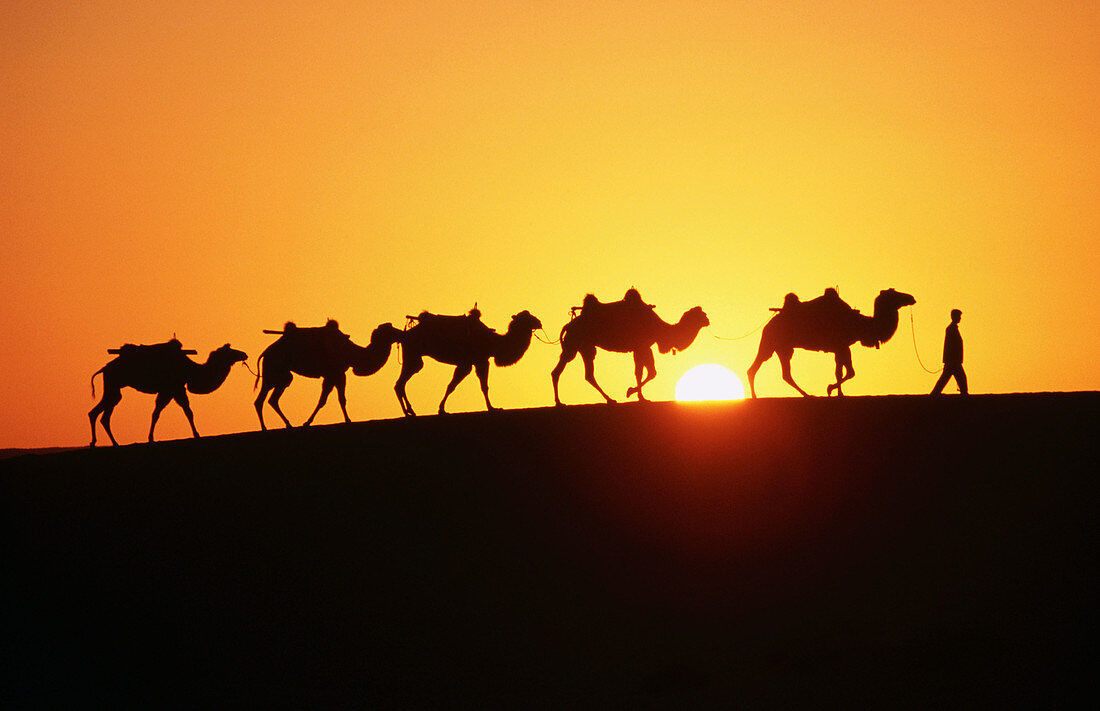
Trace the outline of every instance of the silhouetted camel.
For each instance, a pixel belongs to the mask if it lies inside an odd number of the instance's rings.
[[[513,316],[506,332],[499,334],[482,323],[476,307],[466,316],[442,316],[424,312],[417,317],[409,317],[417,323],[403,334],[404,360],[400,375],[395,385],[395,391],[405,416],[415,415],[405,391],[407,381],[423,368],[423,357],[428,356],[440,362],[457,366],[437,411],[444,415],[446,400],[460,382],[474,369],[480,382],[487,410],[498,409],[491,405],[488,392],[489,358],[493,358],[497,366],[504,367],[517,363],[529,347],[533,331],[542,328],[541,321],[526,310]]]
[[[281,333],[281,337],[265,349],[258,359],[256,385],[261,387],[254,404],[263,431],[267,429],[263,416],[264,398],[271,392],[269,403],[289,429],[292,425],[279,406],[279,399],[292,380],[292,373],[312,378],[322,378],[322,389],[317,405],[303,426],[309,426],[326,402],[333,388],[337,389],[338,400],[346,423],[351,422],[346,409],[346,371],[350,366],[356,376],[368,376],[380,370],[388,360],[392,345],[402,339],[402,332],[389,323],[380,324],[372,333],[370,342],[365,348],[352,342],[349,336],[341,332],[336,321],[330,319],[324,327],[298,327],[289,321],[282,331],[265,331],[269,333]]]
[[[175,400],[184,411],[194,436],[199,437],[186,391],[196,394],[206,394],[214,391],[225,381],[233,364],[247,360],[246,353],[232,349],[228,343],[210,353],[206,362],[201,364],[189,359],[177,339],[165,343],[146,346],[127,345],[117,350],[118,356],[92,375],[93,397],[95,375],[103,373],[103,394],[101,400],[88,414],[92,432],[91,446],[96,446],[96,418],[102,412],[101,422],[113,445],[118,446],[109,425],[114,408],[121,401],[121,388],[131,387],[141,392],[157,395],[148,438],[151,443],[154,438],[154,429],[161,412],[168,403]]]
[[[796,384],[791,374],[790,363],[795,348],[834,353],[836,367],[835,372],[836,382],[828,386],[827,394],[843,395],[840,385],[854,376],[850,346],[858,341],[864,346],[877,348],[893,336],[898,326],[898,309],[915,304],[914,296],[891,289],[880,291],[874,302],[874,315],[870,317],[863,315],[843,302],[833,289],[827,290],[825,295],[808,302],[799,302],[793,294],[789,294],[783,308],[764,326],[757,355],[747,373],[752,397],[756,397],[754,379],[759,367],[775,353],[780,359],[783,379],[804,396],[810,395]]]
[[[701,329],[709,325],[709,319],[701,307],[697,306],[685,312],[677,323],[669,324],[658,317],[651,306],[643,302],[632,288],[620,302],[601,303],[591,295],[586,296],[581,312],[561,329],[562,354],[551,374],[554,392],[555,405],[561,405],[558,392],[559,378],[565,367],[579,353],[584,364],[586,380],[610,403],[615,401],[598,385],[594,375],[594,359],[598,347],[608,351],[633,354],[635,367],[636,386],[628,388],[626,398],[636,393],[640,401],[645,400],[641,388],[657,375],[651,346],[656,344],[661,353],[686,349],[692,344]]]

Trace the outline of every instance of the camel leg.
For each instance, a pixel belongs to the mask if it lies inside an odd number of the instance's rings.
[[[162,411],[173,399],[172,393],[157,393],[156,397],[154,410],[152,414],[151,423],[148,438],[149,443],[154,441],[154,429]]]
[[[103,426],[113,446],[118,446],[110,429],[110,417],[115,407],[121,400],[121,391],[108,389],[105,387],[101,401],[89,412],[89,419],[91,424],[92,438],[90,446],[94,447],[96,444],[96,420],[98,415],[103,414],[102,420]]]
[[[446,414],[445,409],[445,404],[447,399],[461,381],[471,372],[472,366],[468,364],[457,365],[451,380],[447,386],[445,394],[439,405],[438,414]]]
[[[287,429],[292,428],[291,423],[279,406],[279,402],[282,395],[289,384],[289,380],[285,383],[278,383],[272,390],[271,395],[268,401],[271,406],[283,421]]]
[[[854,376],[854,369],[852,365],[851,352],[850,347],[843,351],[835,353],[835,362],[836,366],[835,371],[836,383],[828,385],[827,392],[828,395],[832,395],[834,388],[838,396],[844,396],[841,389],[842,383],[850,379]]]
[[[569,347],[563,343],[561,355],[557,364],[551,373],[554,395],[555,406],[563,405],[559,398],[558,387],[559,379],[567,364],[573,360],[577,354],[577,350]]]
[[[489,397],[488,374],[489,376],[489,364],[488,359],[475,364],[475,372],[480,382],[481,388],[486,405],[487,410],[492,411],[500,408],[492,407]]]
[[[810,397],[810,394],[805,391],[795,382],[791,373],[791,359],[793,355],[793,350],[789,351],[778,351],[776,352],[781,364],[783,380],[789,384],[805,397]]]
[[[594,360],[596,353],[595,347],[588,349],[584,349],[580,351],[585,371],[585,380],[591,384],[605,399],[609,403],[613,403],[616,401],[607,394],[597,383],[594,374]]]
[[[642,386],[650,381],[655,377],[656,373],[654,358],[651,347],[643,351],[635,351],[633,355],[635,364],[635,374],[637,386],[629,388],[626,395],[628,398],[636,392],[640,401],[646,400],[642,392]],[[648,374],[644,379],[642,374]]]
[[[322,378],[322,386],[319,400],[314,410],[303,424],[303,428],[310,426],[315,417],[323,406],[327,403],[327,400],[333,388],[338,386],[337,380],[327,377]]]
[[[186,391],[181,389],[179,393],[174,398],[183,410],[191,428],[194,438],[199,438],[200,436],[195,426],[193,414]],[[153,434],[150,431],[150,436]]]
[[[419,354],[411,353],[406,350],[405,357],[399,377],[395,385],[395,391],[404,416],[415,416],[415,413],[407,397],[405,388],[406,384],[411,377],[422,369],[423,365],[423,358]]]
[[[756,358],[750,366],[747,372],[747,376],[750,387],[751,397],[756,398],[754,382],[757,373],[762,364],[768,360],[773,354],[774,350],[767,346],[763,340],[760,344]]]
[[[346,407],[347,402],[346,395],[346,375],[341,374],[340,380],[336,383],[337,398],[346,423],[350,425],[351,421]]]
[[[264,401],[270,389],[266,384],[261,389],[259,394],[253,403],[259,419],[262,432],[267,430],[263,415],[263,407]]]

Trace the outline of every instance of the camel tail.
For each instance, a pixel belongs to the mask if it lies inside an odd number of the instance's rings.
[[[90,381],[91,385],[92,396],[93,400],[96,396],[96,393],[94,384],[94,380],[96,376],[103,372],[104,368],[101,368],[92,374]]]
[[[261,363],[264,357],[265,352],[260,354],[257,359],[256,378],[254,386],[254,392],[257,388],[260,383],[262,370],[261,369]]]

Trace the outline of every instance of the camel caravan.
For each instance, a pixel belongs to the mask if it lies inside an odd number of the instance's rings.
[[[423,368],[425,357],[456,368],[436,411],[443,416],[447,399],[472,370],[479,380],[487,411],[497,409],[490,402],[488,378],[490,360],[500,367],[515,365],[528,350],[534,333],[543,328],[541,321],[525,309],[514,315],[503,334],[484,324],[476,306],[467,314],[456,316],[425,312],[409,317],[403,331],[386,322],[375,328],[367,345],[359,346],[331,320],[321,327],[301,327],[288,321],[281,330],[263,330],[265,334],[279,336],[257,358],[254,389],[259,391],[254,403],[261,430],[266,430],[264,404],[270,405],[287,429],[293,426],[278,404],[295,375],[322,380],[319,401],[302,426],[310,426],[335,388],[345,423],[350,423],[345,395],[348,368],[361,377],[377,373],[387,362],[395,344],[402,350],[401,371],[393,388],[404,416],[416,415],[406,393],[406,383]],[[633,355],[635,382],[625,393],[645,402],[642,388],[656,376],[653,346],[662,354],[687,350],[710,321],[699,305],[688,310],[674,323],[665,322],[633,287],[619,301],[602,302],[589,293],[559,333],[561,353],[551,375],[554,404],[560,407],[559,380],[567,365],[580,354],[586,380],[609,404],[616,401],[595,381],[594,362],[598,349]],[[757,355],[747,372],[751,395],[755,399],[755,377],[762,364],[775,354],[780,361],[783,379],[804,396],[810,396],[791,377],[790,362],[795,348],[834,353],[836,382],[828,385],[827,394],[843,395],[841,385],[854,376],[850,347],[855,343],[877,348],[897,332],[899,308],[915,304],[913,296],[887,288],[875,299],[873,316],[865,316],[841,300],[835,289],[827,289],[822,296],[804,303],[792,292],[763,328]],[[195,438],[199,437],[187,394],[211,394],[226,380],[233,365],[242,361],[249,370],[246,354],[225,345],[210,353],[204,364],[189,359],[194,353],[174,338],[166,343],[124,346],[107,350],[116,357],[92,375],[93,398],[96,375],[102,374],[104,395],[88,415],[95,447],[97,419],[114,445],[118,446],[110,426],[111,415],[126,387],[157,396],[147,441],[154,441],[154,428],[163,409],[173,400],[183,409]]]

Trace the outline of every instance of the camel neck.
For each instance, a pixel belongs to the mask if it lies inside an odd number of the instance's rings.
[[[203,365],[192,362],[191,371],[187,379],[187,389],[194,394],[207,394],[217,389],[224,382],[228,375],[231,367],[231,363],[225,362],[219,362],[209,358]]]
[[[899,314],[897,309],[882,306],[880,303],[876,302],[873,319],[873,328],[875,336],[880,342],[888,341],[894,334],[898,328],[899,320]]]
[[[514,364],[524,355],[530,344],[532,331],[511,324],[505,334],[500,335],[493,353],[494,360],[498,366],[506,366]]]
[[[669,324],[658,318],[661,324],[661,329],[664,333],[664,338],[658,342],[659,350],[666,352],[673,350],[681,351],[687,348],[694,342],[699,330],[685,321],[686,314],[676,324]]]
[[[353,367],[353,373],[358,376],[365,376],[374,374],[384,366],[388,360],[392,349],[392,341],[383,339],[372,339],[366,347],[354,346],[357,354]]]

